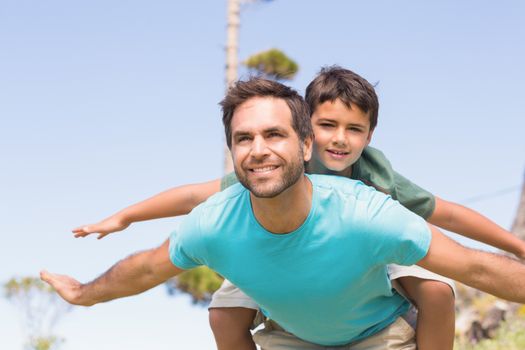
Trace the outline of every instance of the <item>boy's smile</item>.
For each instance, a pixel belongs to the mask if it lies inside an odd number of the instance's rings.
[[[370,122],[368,114],[362,111],[357,105],[353,104],[349,107],[344,104],[339,98],[334,101],[327,101],[318,105],[313,114],[311,120],[315,137],[311,166],[316,172],[329,173],[334,172],[338,173],[343,172],[348,176],[351,171],[351,167],[359,158],[363,150],[369,143],[371,139],[372,133],[370,129]]]

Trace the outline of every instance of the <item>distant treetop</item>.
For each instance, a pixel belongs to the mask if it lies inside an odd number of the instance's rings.
[[[299,68],[298,64],[280,50],[274,48],[272,49],[255,54],[242,63],[251,70],[255,71],[258,74],[268,78],[279,80],[290,80],[294,78]]]

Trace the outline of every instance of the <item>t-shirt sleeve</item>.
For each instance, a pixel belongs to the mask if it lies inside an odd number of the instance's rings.
[[[372,245],[370,248],[371,254],[377,258],[380,263],[385,264],[413,265],[423,258],[427,254],[431,240],[431,232],[425,220],[407,209],[388,196],[368,188],[370,195],[366,218],[362,223],[363,227],[369,226],[368,234]]]
[[[404,206],[413,212],[425,219],[428,219],[434,211],[435,207],[435,199],[434,195],[415,184],[398,173],[394,171],[395,187],[395,191],[396,199]]]
[[[374,187],[380,191],[390,195],[411,211],[426,219],[432,214],[435,208],[435,198],[433,194],[413,183],[395,171],[391,164],[382,152],[372,147],[367,147],[363,152],[361,157],[354,166],[352,173],[352,178],[363,181],[364,183]]]
[[[169,240],[169,249],[170,259],[174,265],[182,269],[190,269],[201,265],[205,265],[206,255],[207,254],[205,237],[202,233],[199,223],[200,211],[198,210],[194,210],[184,218],[177,229],[171,233]]]
[[[236,176],[235,172],[232,172],[222,177],[221,182],[221,191],[239,182]]]

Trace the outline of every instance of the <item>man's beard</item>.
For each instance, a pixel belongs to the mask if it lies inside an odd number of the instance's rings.
[[[296,161],[287,164],[287,166],[283,167],[283,175],[281,179],[275,183],[270,184],[262,183],[250,182],[246,173],[241,171],[235,167],[234,168],[238,181],[253,194],[256,198],[272,198],[277,196],[297,182],[304,174],[304,166],[302,149],[300,149],[299,156]]]

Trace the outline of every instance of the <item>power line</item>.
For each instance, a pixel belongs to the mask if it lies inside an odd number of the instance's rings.
[[[509,187],[501,189],[497,191],[476,196],[464,199],[460,203],[468,204],[485,200],[497,197],[520,190],[521,186],[517,185],[515,186]]]

